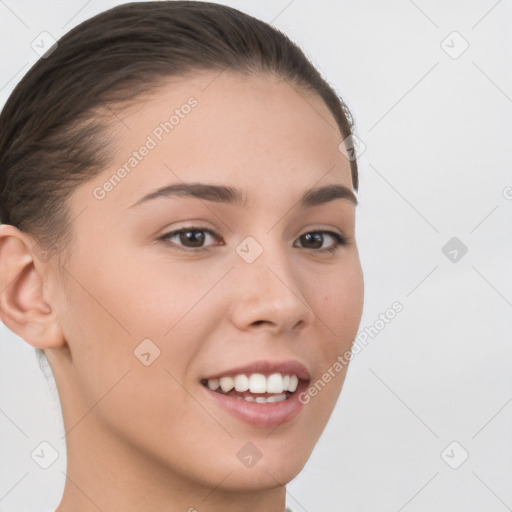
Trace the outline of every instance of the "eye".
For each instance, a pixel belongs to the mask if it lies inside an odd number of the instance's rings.
[[[337,250],[342,246],[348,243],[347,239],[341,234],[331,231],[313,231],[302,234],[297,240],[300,241],[302,247],[315,250],[319,252],[325,252],[323,251],[333,252]],[[323,247],[325,241],[329,239],[334,239],[334,243],[327,247]]]
[[[189,252],[194,252],[207,251],[211,247],[217,245],[224,245],[220,236],[214,231],[208,228],[196,226],[190,226],[175,230],[167,233],[159,239],[170,244],[176,249]],[[342,246],[348,243],[346,237],[336,232],[324,230],[325,231],[313,231],[305,233],[296,240],[301,243],[298,247],[312,250],[316,252],[334,252]],[[324,243],[330,239],[334,241],[329,246],[325,247]],[[208,238],[212,239],[214,243],[206,244]]]
[[[209,246],[205,246],[205,242],[208,237],[218,241],[220,239],[219,235],[209,228],[191,226],[172,231],[162,236],[160,239],[166,242],[171,242],[173,246],[180,250],[187,250],[196,251],[207,250]],[[213,245],[224,245],[220,243],[210,244]]]

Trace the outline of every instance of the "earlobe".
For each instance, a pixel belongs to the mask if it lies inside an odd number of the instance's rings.
[[[56,348],[62,345],[64,340],[56,313],[44,299],[43,292],[43,281],[34,263],[34,259],[31,249],[30,237],[12,225],[0,225],[0,320],[12,331],[34,347],[43,348]]]

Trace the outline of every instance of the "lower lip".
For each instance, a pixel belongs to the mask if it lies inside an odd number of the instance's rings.
[[[300,393],[307,389],[308,382],[300,380],[297,389],[288,399],[279,402],[265,403],[249,402],[242,399],[235,398],[210,390],[208,387],[201,385],[207,395],[220,407],[229,413],[234,417],[250,425],[263,428],[274,427],[290,422],[299,414],[302,409],[303,405],[299,400]]]

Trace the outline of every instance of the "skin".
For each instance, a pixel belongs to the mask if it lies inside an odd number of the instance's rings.
[[[45,350],[57,384],[63,412],[68,463],[65,491],[57,512],[122,511],[284,511],[285,485],[303,468],[331,414],[344,382],[346,367],[290,422],[275,428],[254,427],[234,418],[206,398],[199,379],[214,373],[257,360],[296,360],[307,366],[314,382],[350,347],[359,327],[363,303],[363,279],[355,238],[355,205],[346,199],[335,199],[319,206],[301,209],[296,203],[305,189],[333,183],[352,188],[349,161],[339,148],[342,137],[329,110],[318,96],[271,76],[243,77],[230,73],[201,73],[180,81],[174,79],[138,104],[122,111],[122,121],[113,130],[118,149],[113,165],[72,193],[73,245],[65,265],[58,267],[57,258],[39,260],[30,236],[9,225],[0,226],[1,321],[30,344]],[[144,143],[149,133],[192,95],[199,103],[124,179],[99,201],[92,194]],[[228,185],[246,192],[246,206],[187,198],[161,198],[130,208],[139,198],[159,187],[184,181]],[[166,242],[158,239],[172,230],[197,225],[215,230],[219,238],[205,237],[206,252],[194,253],[176,237]],[[299,238],[304,234],[326,230],[344,234],[349,242],[334,252],[320,251]],[[237,254],[236,247],[249,235],[263,248],[263,253],[250,265]],[[160,349],[160,356],[147,367],[133,354],[135,348],[147,337]],[[263,454],[257,464],[247,469],[236,454],[250,440]],[[335,240],[325,234],[322,248],[333,246]]]

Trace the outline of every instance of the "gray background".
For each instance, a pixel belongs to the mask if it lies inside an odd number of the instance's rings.
[[[398,300],[404,310],[376,333],[353,360],[338,405],[314,453],[301,474],[288,487],[288,503],[298,511],[475,511],[500,512],[512,509],[512,328],[512,175],[511,171],[512,105],[511,35],[512,5],[511,1],[342,1],[220,1],[274,24],[297,42],[348,103],[356,119],[356,134],[365,146],[360,156],[360,187],[357,230],[365,281],[365,306],[360,332],[372,326]],[[66,457],[59,407],[36,362],[33,349],[2,326],[0,342],[0,512],[54,511],[63,492]],[[2,105],[16,83],[38,57],[30,45],[45,30],[57,38],[84,19],[121,2],[79,0],[56,2],[0,0],[0,101]],[[57,449],[58,459],[45,471],[29,455],[44,440]],[[455,246],[441,250],[455,236]],[[460,241],[469,249],[462,257]]]

